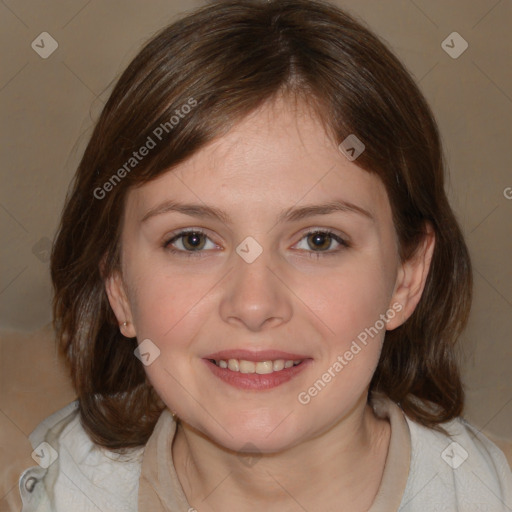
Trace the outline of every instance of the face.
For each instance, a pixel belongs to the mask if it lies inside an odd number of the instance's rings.
[[[107,281],[108,296],[120,323],[130,320],[124,334],[150,341],[151,364],[143,367],[160,397],[184,422],[226,448],[236,450],[250,442],[263,452],[280,451],[318,435],[347,415],[365,394],[378,362],[385,330],[396,327],[403,319],[406,303],[395,233],[386,190],[379,178],[346,159],[318,122],[305,108],[295,108],[282,99],[266,105],[175,169],[128,193],[122,231],[122,272]]]

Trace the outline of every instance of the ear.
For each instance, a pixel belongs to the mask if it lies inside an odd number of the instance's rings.
[[[121,333],[128,338],[136,337],[136,330],[132,320],[133,317],[121,274],[119,271],[114,271],[112,274],[104,279],[105,287],[109,302],[119,324]],[[125,321],[127,325],[123,325]]]
[[[390,305],[397,304],[401,305],[400,313],[389,319],[386,326],[386,330],[392,330],[400,326],[411,316],[420,300],[423,292],[430,267],[435,245],[435,235],[433,227],[430,223],[426,223],[425,226],[426,233],[413,255],[406,261],[401,264],[398,273],[394,292],[391,300]]]

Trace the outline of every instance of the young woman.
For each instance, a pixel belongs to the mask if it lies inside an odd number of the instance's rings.
[[[512,511],[512,474],[502,451],[462,418],[464,396],[457,363],[456,340],[465,325],[471,303],[471,269],[467,248],[444,191],[444,173],[439,134],[428,105],[406,70],[376,36],[331,4],[310,0],[244,1],[214,2],[164,29],[143,48],[120,78],[101,115],[76,174],[52,254],[52,277],[55,288],[54,315],[60,350],[68,364],[78,399],[46,420],[30,436],[45,463],[25,471],[19,481],[25,511],[262,511]]]

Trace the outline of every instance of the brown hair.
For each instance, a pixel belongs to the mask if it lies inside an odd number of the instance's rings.
[[[68,194],[51,259],[51,273],[54,286],[54,320],[60,352],[65,358],[78,396],[83,426],[95,443],[116,450],[145,445],[165,405],[147,380],[143,366],[133,354],[138,342],[122,336],[104,290],[104,278],[119,268],[119,241],[125,197],[130,187],[138,186],[168,171],[201,149],[208,142],[226,132],[235,123],[281,93],[301,99],[313,108],[337,144],[353,133],[367,146],[356,162],[361,168],[378,175],[385,185],[391,205],[402,261],[411,256],[425,233],[425,222],[431,222],[437,240],[423,295],[414,313],[402,326],[386,333],[382,355],[369,389],[385,393],[415,421],[432,428],[462,413],[464,396],[457,362],[455,342],[466,323],[470,308],[472,281],[469,255],[459,227],[445,195],[443,158],[437,126],[427,103],[404,67],[376,36],[348,15],[324,1],[296,0],[263,1],[255,0],[220,1],[207,5],[167,27],[149,41],[122,74],[100,116]],[[139,161],[129,159],[150,138],[154,139],[157,127],[167,137]],[[170,121],[186,104],[195,106],[176,123]]]

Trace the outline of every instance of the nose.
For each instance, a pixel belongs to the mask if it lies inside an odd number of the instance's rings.
[[[284,267],[272,263],[272,258],[269,250],[263,250],[261,254],[253,261],[249,263],[237,254],[233,254],[234,266],[226,279],[220,305],[220,315],[224,321],[233,325],[242,326],[253,332],[287,323],[291,318],[293,311],[291,302],[293,294],[286,285],[286,277],[284,273]]]

